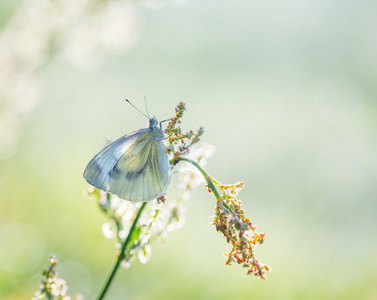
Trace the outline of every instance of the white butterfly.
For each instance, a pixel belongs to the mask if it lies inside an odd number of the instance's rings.
[[[157,126],[159,122],[153,117],[149,119],[149,127],[132,132],[120,138],[109,145],[96,155],[88,164],[84,172],[84,178],[92,185],[102,190],[116,195],[123,199],[135,202],[148,201],[158,198],[163,195],[166,191],[171,179],[171,168],[168,157],[166,147],[163,141],[166,138],[160,124],[160,129]]]

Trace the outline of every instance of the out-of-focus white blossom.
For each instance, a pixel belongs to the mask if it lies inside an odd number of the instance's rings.
[[[145,264],[150,260],[151,256],[152,248],[147,244],[146,246],[139,250],[138,254],[138,258],[141,263]]]
[[[109,222],[104,223],[102,227],[102,231],[105,237],[108,238],[114,238],[116,236],[117,232],[116,225],[114,221],[112,220],[107,221]]]
[[[176,166],[179,176],[180,183],[178,193],[176,197],[169,195],[165,203],[159,203],[155,200],[148,206],[144,210],[137,223],[138,233],[129,245],[124,255],[124,259],[121,265],[124,268],[129,268],[136,257],[143,263],[147,263],[151,257],[151,251],[150,242],[158,238],[164,240],[171,231],[181,228],[184,224],[185,207],[184,202],[190,198],[194,188],[203,183],[202,174],[197,174],[196,169],[185,163],[182,163]],[[117,235],[119,243],[115,244],[118,249],[121,247],[121,243],[127,238],[133,222],[142,204],[123,200],[116,196],[99,190],[90,186],[87,193],[96,198],[101,208],[110,219],[101,227],[106,238],[112,238]],[[190,149],[192,157],[204,165],[207,160],[214,152],[214,147],[206,142],[201,145],[194,144]]]
[[[0,159],[8,157],[20,134],[22,123],[37,104],[40,91],[36,72],[41,65],[53,55],[70,62],[83,71],[91,71],[100,66],[106,54],[117,55],[122,55],[138,41],[140,28],[142,21],[132,0],[114,0],[110,1],[96,0],[25,0],[21,5],[0,34]],[[162,8],[169,0],[148,0],[144,5],[151,8]]]
[[[177,168],[180,182],[179,185],[179,196],[184,200],[190,199],[192,190],[201,184],[205,184],[205,180],[196,167],[188,163],[181,162]],[[205,166],[209,157],[210,157],[214,154],[215,148],[214,146],[208,143],[203,143],[198,146],[198,144],[193,145],[190,150],[189,157],[194,160],[198,162],[201,166]]]
[[[189,157],[196,161],[200,163],[201,166],[205,166],[207,162],[208,158],[209,158],[214,155],[215,150],[215,146],[209,143],[205,142],[200,144],[200,146],[195,145],[191,148],[190,152]]]
[[[67,294],[68,288],[67,284],[65,280],[58,277],[58,275],[55,270],[55,268],[58,262],[53,254],[51,254],[50,259],[50,263],[48,267],[43,271],[42,276],[42,280],[40,286],[40,290],[37,291],[32,299],[32,300],[45,299],[49,299],[72,300],[70,299],[78,300],[82,300],[83,296],[79,293],[72,298]]]

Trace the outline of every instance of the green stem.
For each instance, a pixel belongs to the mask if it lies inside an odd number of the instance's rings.
[[[179,161],[185,161],[190,163],[193,165],[201,172],[208,184],[208,185],[218,201],[222,200],[222,199],[216,188],[216,186],[212,178],[197,162],[185,157],[179,157],[175,160],[178,162]],[[238,216],[228,204],[224,201],[222,201],[222,205],[226,208],[236,217],[238,217]]]
[[[100,294],[97,299],[100,300],[104,299],[104,298],[117,271],[120,265],[120,264],[124,257],[124,253],[131,239],[132,234],[134,231],[141,214],[148,202],[143,202],[143,203],[139,209],[135,218],[133,222],[127,237],[123,244],[119,255],[108,278],[103,286],[101,291]]]
[[[196,167],[201,173],[204,177],[207,182],[209,187],[215,196],[217,200],[217,201],[221,200],[221,197],[217,190],[215,185],[213,181],[212,182],[212,178],[197,162],[185,157],[179,157],[175,160],[180,161],[184,161],[188,162]]]

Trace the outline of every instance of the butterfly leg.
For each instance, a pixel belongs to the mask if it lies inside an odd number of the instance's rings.
[[[160,128],[162,131],[162,123],[164,122],[171,121],[171,117],[170,119],[167,119],[159,122],[160,124]]]

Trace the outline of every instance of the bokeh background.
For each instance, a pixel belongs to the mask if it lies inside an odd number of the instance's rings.
[[[59,259],[58,274],[67,281],[70,294],[82,293],[86,299],[94,299],[107,274],[115,253],[114,240],[105,239],[100,228],[106,220],[92,201],[81,196],[88,185],[82,177],[83,170],[94,153],[98,151],[107,135],[117,137],[147,125],[147,120],[123,101],[126,97],[143,110],[146,95],[150,113],[161,120],[171,117],[178,101],[186,101],[188,109],[182,127],[187,130],[205,126],[206,133],[203,139],[216,147],[215,155],[209,161],[206,169],[224,184],[244,180],[246,184],[240,196],[247,214],[266,235],[266,242],[255,250],[257,257],[273,269],[265,281],[246,275],[244,269],[237,265],[226,267],[221,253],[229,251],[229,246],[208,222],[215,205],[214,198],[199,187],[187,206],[185,227],[169,234],[167,243],[154,242],[152,260],[146,266],[136,261],[129,270],[120,270],[107,299],[377,299],[377,133],[377,5],[376,1],[320,0],[296,1],[223,0],[209,1],[187,0],[100,1],[0,0],[0,7],[0,248],[0,299],[30,299],[38,288],[42,269],[47,266],[49,253],[55,253]],[[168,193],[174,197],[177,182],[174,178]]]

